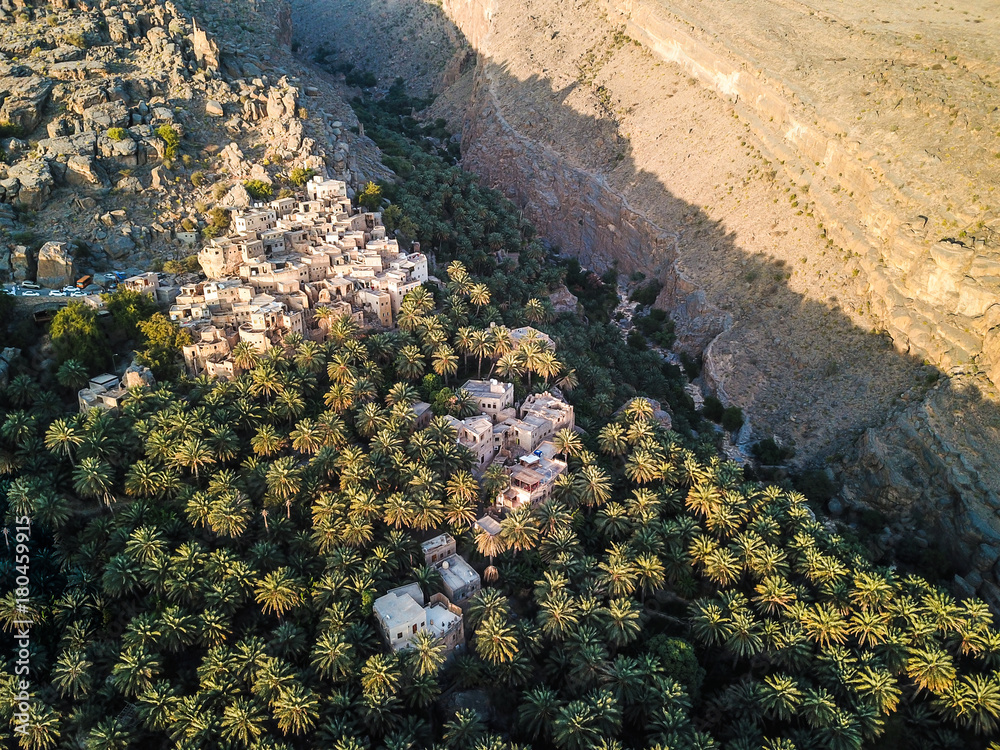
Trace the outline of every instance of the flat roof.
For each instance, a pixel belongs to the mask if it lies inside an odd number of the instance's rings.
[[[423,594],[418,583],[414,583],[391,590],[374,601],[373,609],[377,616],[388,625],[393,626],[403,623],[408,623],[421,618],[423,611]]]
[[[425,553],[430,550],[442,546],[455,543],[454,539],[449,533],[444,533],[431,538],[425,541],[421,544],[421,548]]]
[[[427,618],[427,629],[431,631],[435,636],[441,638],[459,622],[462,618],[449,610],[445,605],[439,602],[427,608],[426,614]]]
[[[494,536],[500,533],[500,523],[495,519],[487,515],[477,520],[476,525],[489,534]]]
[[[440,563],[438,567],[445,584],[453,591],[467,585],[479,582],[480,576],[472,566],[461,556],[456,554],[450,556]]]

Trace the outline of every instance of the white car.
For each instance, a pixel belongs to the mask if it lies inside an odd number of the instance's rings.
[[[47,296],[54,297],[62,297],[66,296],[67,292],[60,290],[50,290]]]
[[[36,297],[41,295],[38,291],[30,290],[26,290],[22,292],[22,296],[29,297]]]
[[[73,293],[71,292],[77,291],[77,286],[67,285],[62,288],[62,291],[66,293]]]
[[[80,291],[76,291],[71,293],[67,296],[76,297],[85,297],[86,295],[84,292]]]

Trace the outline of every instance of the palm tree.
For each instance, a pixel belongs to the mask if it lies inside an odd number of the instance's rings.
[[[663,477],[659,462],[654,455],[645,449],[640,448],[633,451],[626,460],[625,473],[629,479],[637,484],[647,484]]]
[[[536,298],[531,298],[524,304],[524,312],[526,319],[530,322],[536,323],[541,322],[546,319],[547,315],[546,309],[543,303]]]
[[[309,418],[304,418],[298,422],[296,426],[289,435],[293,449],[304,454],[314,455],[323,445],[326,431],[324,427]]]
[[[608,621],[607,628],[608,636],[612,644],[617,647],[623,647],[634,641],[641,633],[640,613],[633,599],[629,597],[618,597],[610,600],[608,607]]]
[[[238,370],[251,370],[256,367],[260,360],[260,356],[254,345],[245,341],[241,341],[234,346],[231,353],[234,365]]]
[[[498,375],[506,380],[514,380],[524,372],[525,366],[523,361],[519,352],[510,352],[501,355],[495,365]]]
[[[88,374],[86,368],[79,360],[73,359],[67,359],[59,368],[56,375],[57,381],[63,386],[72,391],[77,391],[85,387],[88,381]]]
[[[443,730],[443,738],[447,747],[459,750],[471,750],[476,747],[482,746],[482,740],[485,730],[477,712],[468,708],[460,708],[455,712],[455,716],[449,721],[445,723]]]
[[[580,620],[579,608],[575,600],[565,591],[558,591],[547,597],[539,603],[539,620],[543,634],[558,640],[563,640],[575,630]]]
[[[601,469],[593,464],[582,468],[576,477],[575,483],[580,503],[589,507],[601,505],[611,497],[611,485],[607,474]]]
[[[293,456],[284,456],[274,461],[268,468],[266,474],[266,480],[268,491],[272,496],[282,501],[288,501],[296,495],[301,488],[303,471]]]
[[[106,505],[110,506],[113,475],[111,468],[108,464],[95,457],[85,457],[73,471],[74,490],[83,497],[101,498]]]
[[[546,685],[540,685],[525,693],[518,711],[518,718],[522,727],[532,740],[543,738],[549,735],[551,726],[561,706],[558,694]]]
[[[444,379],[445,386],[447,385],[449,376],[457,373],[458,367],[458,357],[452,348],[446,344],[442,344],[435,351],[432,357],[432,364],[434,371]]]
[[[354,646],[344,640],[342,634],[331,631],[326,631],[319,636],[313,649],[311,663],[322,675],[335,681],[349,676],[353,670],[354,656]]]
[[[77,421],[71,418],[64,418],[53,421],[45,433],[45,446],[53,453],[57,455],[65,455],[73,464],[73,449],[83,444],[85,436]]]
[[[192,471],[197,482],[199,475],[199,468],[216,463],[216,457],[210,447],[203,439],[196,437],[184,441],[175,452],[173,458],[176,463]]]
[[[518,351],[520,355],[520,360],[523,364],[527,377],[527,383],[528,391],[531,392],[531,379],[532,373],[538,373],[542,367],[544,350],[539,342],[526,340],[522,344]]]
[[[925,649],[912,649],[906,663],[906,673],[916,684],[919,690],[925,690],[940,695],[950,688],[955,681],[957,674],[953,659],[950,654],[942,649],[933,646]]]
[[[479,623],[473,638],[474,645],[478,654],[486,661],[495,665],[512,662],[516,657],[520,650],[515,628],[505,616],[497,614],[486,618]]]
[[[563,455],[564,461],[568,461],[569,456],[577,453],[584,448],[579,436],[573,429],[567,428],[563,428],[556,433],[553,437],[553,443],[557,452]]]
[[[303,734],[314,727],[319,718],[319,701],[313,691],[297,683],[293,683],[293,688],[281,691],[277,700],[272,703],[272,708],[274,715],[277,719],[279,728],[284,734]]]
[[[519,552],[526,549],[531,549],[537,544],[539,536],[538,524],[532,516],[529,508],[519,508],[510,512],[501,522],[500,538],[505,548]]]
[[[484,358],[491,355],[495,349],[488,330],[474,330],[472,334],[471,352],[478,358],[477,379],[481,379],[482,375],[481,371]]]
[[[389,407],[398,404],[410,405],[418,401],[420,397],[419,393],[411,384],[399,381],[391,386],[386,396],[386,402]]]
[[[222,712],[222,718],[220,724],[220,735],[226,740],[240,743],[246,747],[252,746],[262,736],[266,729],[266,721],[267,717],[260,703],[254,698],[237,697],[233,702],[226,705]]]
[[[69,696],[75,700],[87,694],[91,686],[92,678],[89,670],[93,665],[91,661],[87,659],[85,650],[71,649],[61,653],[53,666],[52,679],[62,697]]]
[[[601,429],[598,436],[598,444],[601,451],[606,454],[614,456],[619,456],[624,454],[627,449],[627,443],[625,437],[625,430],[619,423],[611,422]]]
[[[272,425],[265,423],[258,428],[255,434],[251,439],[251,446],[255,454],[262,456],[269,456],[274,455],[281,451],[287,444],[286,438],[277,431]]]
[[[453,340],[455,348],[463,357],[463,369],[468,370],[468,355],[473,352],[474,340],[474,329],[468,326],[458,327]]]
[[[397,356],[395,365],[397,374],[402,378],[409,380],[417,380],[424,376],[425,364],[423,356],[419,348],[414,345],[407,345],[402,348]]]
[[[354,403],[354,392],[350,385],[342,383],[335,383],[328,391],[324,398],[324,403],[336,412],[341,413],[351,408]]]
[[[485,284],[480,283],[471,285],[469,291],[469,301],[476,307],[478,312],[484,306],[489,304],[491,296],[488,288]]]
[[[124,649],[112,671],[111,682],[125,697],[133,697],[149,688],[159,672],[160,666],[160,661],[156,655],[149,652],[143,647]]]
[[[255,596],[257,603],[262,605],[262,611],[266,614],[273,613],[280,618],[289,611],[299,606],[301,601],[300,584],[288,567],[280,567],[267,574],[260,580],[255,588]]]
[[[421,630],[411,639],[410,644],[412,648],[409,653],[411,662],[417,675],[421,676],[436,675],[445,662],[445,645],[429,631]]]

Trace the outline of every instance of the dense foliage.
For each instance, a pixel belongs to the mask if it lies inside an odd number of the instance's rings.
[[[445,748],[485,750],[515,747],[842,750],[864,747],[983,748],[1000,717],[1000,639],[982,602],[960,602],[921,579],[876,566],[815,518],[800,494],[750,481],[695,432],[677,373],[625,345],[610,323],[550,312],[545,294],[565,276],[509,204],[436,156],[410,148],[411,169],[400,183],[383,186],[402,232],[436,254],[444,287],[411,291],[400,313],[398,331],[368,334],[320,309],[325,344],[290,337],[263,355],[239,345],[234,355],[247,372],[231,383],[179,378],[130,395],[119,412],[66,413],[66,401],[25,374],[12,378],[0,406],[0,506],[8,523],[31,516],[31,726],[21,748]],[[415,431],[413,401],[425,397],[439,413],[468,414],[475,409],[458,385],[463,378],[491,372],[515,381],[518,396],[557,383],[574,402],[588,432],[560,431],[554,442],[570,464],[549,502],[505,516],[499,538],[474,533],[472,522],[505,481],[494,469],[477,481],[447,419]],[[420,563],[419,539],[448,529],[481,572],[494,565],[499,576],[469,606],[469,651],[445,665],[440,644],[421,637],[408,652],[390,653],[379,638],[370,611],[375,597],[409,580],[432,592],[440,579]],[[13,729],[13,623],[19,619],[11,558],[3,557],[0,615],[4,646],[0,716]],[[154,316],[134,324],[167,366],[176,360],[176,329]],[[555,354],[533,341],[515,349],[508,328],[528,321],[558,340]],[[457,692],[473,690],[489,701],[493,717],[469,709],[445,710]],[[637,392],[657,396],[674,410],[676,430],[666,430]],[[87,370],[69,358],[55,376],[67,394],[87,377]]]

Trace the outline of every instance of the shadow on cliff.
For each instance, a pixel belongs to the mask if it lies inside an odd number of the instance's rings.
[[[926,527],[931,539],[887,539],[901,558],[918,562],[925,573],[949,574],[968,570],[980,541],[998,545],[994,558],[1000,557],[1000,525],[995,512],[980,513],[1000,485],[993,466],[985,466],[970,486],[954,475],[955,461],[936,454],[934,426],[920,421],[920,405],[931,387],[947,391],[943,373],[914,356],[896,351],[887,333],[859,328],[841,308],[838,298],[810,299],[789,286],[792,270],[785,262],[740,247],[735,234],[699,207],[676,196],[669,185],[634,162],[629,141],[608,116],[583,113],[567,103],[579,83],[557,86],[544,75],[518,79],[503,65],[481,55],[461,90],[467,98],[461,125],[463,166],[511,199],[537,226],[540,236],[598,270],[614,265],[625,274],[640,271],[665,283],[661,301],[676,318],[679,338],[692,348],[709,350],[703,375],[706,385],[741,407],[757,427],[757,439],[773,435],[796,444],[799,468],[838,468],[854,487],[854,498],[890,512],[897,528]],[[1000,407],[969,386],[960,395],[963,417],[977,431],[973,443],[1000,437]],[[532,106],[544,97],[547,106],[536,115],[548,125],[526,133],[510,125],[492,91],[503,90],[505,101]],[[656,192],[658,224],[630,206],[603,174],[613,172],[616,185],[638,184]],[[703,291],[676,267],[680,247],[712,267],[724,280]],[[850,518],[874,533],[888,520],[877,512],[855,512]],[[390,58],[376,71],[386,83],[397,76]],[[441,22],[457,40],[465,37],[438,9]],[[594,148],[569,152],[564,145],[590,139]],[[381,28],[379,33],[406,38],[406,29]],[[938,529],[955,543],[938,545],[933,535]],[[309,17],[313,30],[323,19]]]

